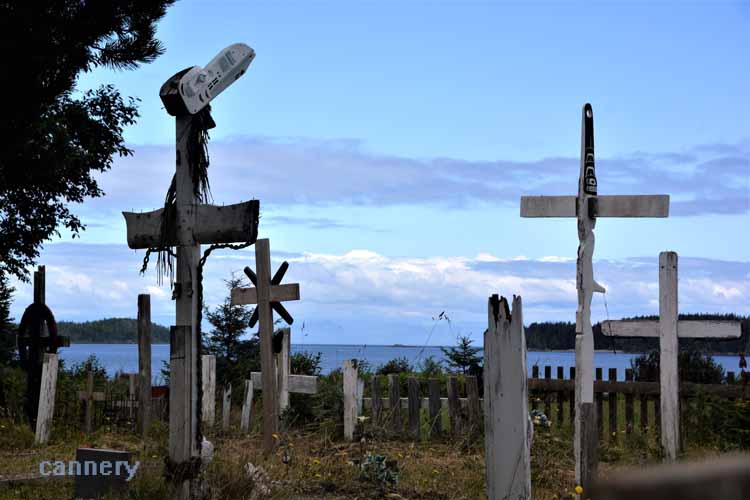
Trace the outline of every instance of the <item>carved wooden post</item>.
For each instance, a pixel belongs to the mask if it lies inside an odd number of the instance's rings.
[[[488,303],[489,327],[484,336],[485,361],[484,366],[484,410],[487,495],[488,500],[531,499],[530,445],[525,337],[523,327],[521,297],[514,297],[511,313],[505,298],[493,294]]]
[[[202,418],[207,427],[210,428],[214,426],[215,422],[216,390],[216,359],[214,355],[202,355]]]
[[[357,419],[357,405],[356,401],[357,385],[357,370],[352,360],[345,360],[343,368],[343,384],[344,406],[344,436],[347,441],[352,441]]]
[[[245,387],[244,396],[241,415],[241,423],[240,427],[242,432],[248,432],[250,427],[251,416],[253,396],[253,384],[252,380],[245,380]]]
[[[151,380],[151,332],[150,295],[146,294],[138,294],[138,318],[137,322],[138,334],[139,370],[139,397],[138,426],[139,430],[144,437],[147,435],[151,420],[151,405],[152,399]]]
[[[58,369],[58,355],[46,353],[44,357],[39,401],[36,426],[35,441],[38,444],[45,444],[48,442],[53,420]]]

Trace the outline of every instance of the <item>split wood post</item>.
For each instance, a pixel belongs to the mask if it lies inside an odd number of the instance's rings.
[[[216,391],[216,357],[213,355],[202,355],[202,420],[208,428],[214,427],[215,421]]]
[[[590,435],[582,426],[584,418],[591,418],[595,410],[581,411],[581,406],[594,403],[593,379],[594,341],[591,320],[591,303],[594,291],[602,293],[606,290],[593,279],[593,255],[595,243],[594,231],[597,218],[606,217],[668,217],[669,197],[665,195],[629,195],[599,196],[595,168],[593,110],[588,102],[582,109],[581,154],[577,196],[522,196],[521,201],[521,217],[576,217],[579,242],[576,265],[576,284],[578,299],[578,307],[576,313],[576,361],[577,375],[575,387],[577,412],[575,422],[575,431],[576,483],[584,487],[594,476],[593,471],[584,470],[585,461],[593,457],[586,456],[595,446],[583,441],[584,437],[596,438],[596,433]]]
[[[533,395],[532,393],[532,410],[537,410],[538,408],[538,393],[534,393]],[[539,366],[537,365],[533,365],[532,368],[532,378],[537,379],[539,378]]]
[[[625,394],[625,408],[626,430],[626,435],[629,436],[632,434],[634,425],[634,412],[633,403],[634,399],[632,393],[629,392]],[[633,383],[633,369],[625,369],[625,381]]]
[[[544,392],[544,413],[551,422],[552,418],[551,411],[551,401],[550,403],[551,396],[551,392]],[[547,380],[551,379],[551,366],[544,366],[544,379]]]
[[[250,428],[251,416],[253,397],[253,381],[251,380],[245,380],[245,385],[240,427],[242,432],[248,432]]]
[[[343,384],[344,406],[344,436],[347,441],[352,441],[354,437],[354,432],[356,427],[357,417],[357,406],[356,402],[357,384],[357,379],[358,375],[356,366],[352,360],[345,360],[343,367]]]
[[[150,295],[146,294],[138,294],[138,317],[137,321],[138,337],[139,367],[139,386],[138,399],[139,403],[138,418],[138,428],[144,438],[150,429],[152,396],[151,383],[151,318]]]
[[[286,410],[290,404],[289,387],[289,376],[291,372],[291,329],[287,327],[280,330],[282,337],[282,347],[281,352],[276,355],[278,374],[279,411],[282,412]]]
[[[430,437],[439,437],[442,433],[442,424],[441,411],[442,407],[440,391],[441,384],[439,379],[433,379],[428,380],[429,400]]]
[[[561,427],[563,425],[564,417],[563,403],[565,398],[565,394],[564,391],[559,391],[556,393],[557,409],[557,419],[558,427]],[[562,366],[557,366],[556,373],[557,379],[561,380],[564,379],[564,371]]]
[[[489,327],[484,335],[484,347],[485,351],[484,374],[485,387],[484,396],[485,451],[487,494],[488,500],[531,499],[530,446],[526,357],[526,345],[523,325],[521,297],[514,296],[511,311],[505,298],[492,295],[488,302]]]
[[[568,393],[569,411],[569,417],[570,425],[573,426],[575,425],[575,412],[576,408],[575,401],[575,391],[571,391]],[[575,366],[569,368],[569,377],[575,384],[576,375],[575,370]]]
[[[381,425],[382,409],[382,404],[380,384],[380,377],[373,374],[371,386],[372,396],[372,421],[373,425]]]
[[[222,430],[226,432],[229,428],[230,421],[231,407],[231,399],[232,387],[230,382],[224,389],[223,393],[222,416]]]
[[[400,390],[399,383],[399,376],[396,374],[388,374],[389,396],[389,402],[391,417],[391,423],[392,431],[396,434],[400,434],[403,428],[401,416]]]
[[[602,331],[604,335],[620,336],[659,337],[660,355],[660,397],[655,407],[656,425],[667,460],[674,461],[680,448],[680,428],[678,355],[679,351],[678,338],[739,338],[741,334],[741,323],[737,321],[696,321],[678,320],[678,255],[674,252],[661,252],[659,256],[659,321],[607,321],[602,324]]]
[[[448,378],[447,385],[448,403],[448,407],[451,430],[454,436],[460,436],[462,426],[460,397],[457,377],[452,376]]]
[[[275,448],[277,443],[273,436],[279,429],[279,396],[277,390],[276,359],[273,352],[273,311],[277,312],[289,325],[294,320],[282,304],[283,301],[292,301],[300,299],[299,283],[280,285],[289,263],[283,262],[275,274],[271,277],[270,243],[268,239],[257,239],[255,246],[256,273],[246,266],[244,272],[256,287],[252,288],[236,288],[231,291],[231,305],[239,305],[258,304],[250,323],[253,327],[256,316],[259,324],[259,329],[261,356],[261,374],[263,397],[263,446],[264,454],[269,455]]]
[[[609,442],[616,445],[618,438],[617,430],[618,410],[618,396],[616,392],[609,392],[608,395],[609,429]],[[617,381],[617,368],[608,368],[608,381]]]
[[[478,384],[476,376],[466,376],[465,379],[467,398],[468,416],[470,424],[470,429],[475,430],[481,425],[481,417]]]
[[[93,371],[87,371],[86,390],[77,392],[79,400],[85,401],[86,408],[85,409],[85,433],[92,433],[92,422],[94,411],[94,401],[105,401],[105,394],[102,392],[94,392],[94,375]]]
[[[410,436],[415,440],[420,440],[420,435],[421,420],[420,418],[421,408],[420,385],[418,380],[414,377],[409,377],[407,380],[408,396],[408,419]]]
[[[597,420],[597,426],[598,438],[601,442],[603,435],[603,393],[599,392],[595,392],[595,397]],[[596,376],[596,380],[599,381],[603,380],[603,372],[601,367],[597,367],[595,370]]]
[[[45,353],[43,363],[41,385],[36,424],[35,441],[38,444],[47,444],[50,434],[54,414],[54,410],[58,369],[58,354],[53,354]]]

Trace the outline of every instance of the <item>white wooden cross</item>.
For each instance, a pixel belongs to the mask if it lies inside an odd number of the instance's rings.
[[[604,288],[594,280],[592,260],[595,242],[594,229],[597,217],[668,217],[669,195],[638,195],[598,196],[594,157],[593,110],[588,102],[583,108],[580,170],[577,196],[522,196],[521,201],[521,217],[577,217],[579,242],[576,271],[578,298],[578,306],[576,314],[576,414],[575,429],[576,481],[586,490],[595,476],[597,436],[596,426],[584,416],[593,414],[593,364],[594,344],[590,313],[590,308],[593,292],[604,293]]]
[[[198,428],[201,417],[201,402],[198,397],[199,362],[198,356],[200,339],[198,334],[199,294],[198,272],[201,255],[201,244],[238,243],[252,242],[257,238],[259,205],[257,200],[226,206],[202,205],[197,195],[197,186],[191,171],[189,140],[194,117],[186,111],[176,113],[168,110],[175,117],[176,131],[176,171],[174,180],[176,191],[176,214],[171,226],[175,229],[169,234],[161,235],[162,209],[146,213],[123,212],[126,221],[128,246],[133,249],[145,249],[163,246],[176,247],[176,276],[173,293],[176,303],[176,327],[172,329],[170,344],[169,458],[175,464],[184,464],[201,456]],[[182,78],[191,67],[172,76],[162,87],[160,94],[163,101],[178,95]],[[190,497],[190,481],[184,480],[178,492],[178,498]]]
[[[602,333],[607,336],[630,337],[659,337],[660,355],[661,442],[668,460],[674,461],[680,448],[680,413],[679,408],[678,337],[687,338],[739,338],[741,334],[741,323],[737,321],[693,320],[678,320],[678,257],[676,252],[661,252],[659,256],[659,320],[632,320],[606,321],[602,323]]]
[[[280,283],[288,267],[288,263],[284,262],[274,276],[271,278],[270,244],[268,239],[258,239],[255,245],[255,260],[257,268],[257,276],[248,266],[243,270],[255,286],[254,288],[234,288],[231,292],[231,305],[258,304],[250,321],[251,329],[258,321],[261,346],[261,370],[263,375],[258,385],[262,384],[264,402],[263,407],[263,417],[264,427],[263,446],[265,454],[272,452],[275,446],[273,435],[278,433],[278,419],[279,415],[276,372],[272,344],[274,309],[289,325],[294,321],[281,303],[283,301],[300,300],[299,285],[295,283],[282,285]]]

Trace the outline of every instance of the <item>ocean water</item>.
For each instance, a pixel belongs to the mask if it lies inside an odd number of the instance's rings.
[[[439,346],[415,347],[411,346],[306,344],[292,344],[292,352],[321,353],[322,372],[325,374],[341,366],[346,359],[363,359],[368,361],[371,366],[377,367],[396,357],[406,357],[412,364],[417,365],[426,357],[433,356],[440,361],[446,359]],[[119,372],[138,372],[138,350],[136,344],[74,344],[69,347],[60,349],[60,357],[68,367],[82,362],[90,355],[96,355],[111,376]],[[575,356],[573,351],[528,351],[527,362],[530,377],[534,365],[539,366],[540,377],[544,374],[544,366],[552,366],[552,377],[556,377],[556,367],[563,366],[565,378],[569,377],[569,368],[575,366]],[[617,368],[617,380],[624,380],[625,370],[631,366],[630,361],[639,354],[605,351],[596,351],[595,356],[595,366],[603,368],[605,379],[609,368]],[[158,384],[162,382],[160,371],[163,365],[169,358],[169,344],[154,344],[152,348],[152,382]],[[714,356],[715,360],[723,366],[725,370],[739,372],[739,356]]]

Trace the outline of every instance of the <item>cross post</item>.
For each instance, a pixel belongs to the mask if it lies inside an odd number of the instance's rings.
[[[258,321],[261,346],[261,366],[262,380],[257,384],[262,386],[264,402],[263,407],[263,417],[264,427],[263,446],[265,454],[272,452],[275,446],[273,435],[278,432],[279,407],[277,389],[277,375],[272,345],[273,327],[273,313],[274,309],[289,325],[294,321],[281,303],[283,301],[299,300],[299,285],[295,283],[282,285],[280,283],[288,267],[285,261],[273,277],[271,277],[270,243],[268,239],[257,239],[255,246],[255,258],[257,275],[247,266],[244,271],[255,287],[251,288],[234,288],[231,292],[231,305],[257,304],[250,322],[251,329]]]
[[[86,433],[92,433],[92,422],[94,407],[94,401],[104,401],[105,397],[104,392],[94,392],[94,374],[90,370],[87,374],[86,391],[78,391],[78,398],[86,403],[85,418],[85,429]]]
[[[597,217],[668,217],[669,195],[618,195],[598,196],[598,185],[595,170],[593,112],[591,105],[586,103],[582,111],[582,128],[580,170],[577,196],[521,196],[520,217],[577,217],[579,243],[576,265],[576,280],[578,300],[576,315],[576,381],[575,390],[576,410],[575,429],[576,483],[588,491],[596,474],[596,441],[597,437],[596,430],[590,432],[594,401],[593,378],[594,341],[590,315],[593,292],[604,293],[604,288],[593,279],[593,255],[595,243],[594,229]]]
[[[741,334],[741,322],[729,320],[714,321],[678,320],[678,255],[674,252],[661,252],[659,256],[659,321],[639,320],[606,321],[602,323],[602,333],[607,336],[628,337],[659,337],[660,355],[660,368],[661,442],[668,460],[674,461],[680,448],[679,374],[678,369],[679,338],[739,338]]]
[[[253,243],[257,237],[259,205],[257,200],[226,206],[217,206],[199,203],[197,184],[198,180],[192,171],[190,153],[197,144],[190,144],[194,117],[183,107],[172,107],[174,97],[188,68],[172,76],[162,87],[160,93],[169,113],[175,117],[176,157],[175,184],[175,208],[174,219],[168,222],[169,234],[162,234],[163,208],[146,213],[123,212],[126,221],[128,246],[133,249],[168,248],[176,247],[176,273],[173,291],[175,302],[175,324],[170,333],[170,351],[169,458],[174,471],[193,470],[187,464],[200,460],[199,426],[201,418],[201,402],[198,397],[200,368],[198,315],[200,311],[199,271],[201,244],[240,243]],[[177,498],[188,499],[191,495],[193,473],[178,472],[174,478],[177,485]],[[245,73],[243,68],[231,81]]]

